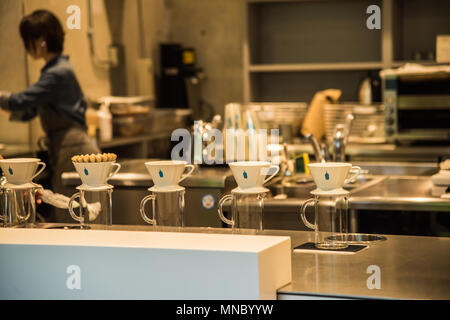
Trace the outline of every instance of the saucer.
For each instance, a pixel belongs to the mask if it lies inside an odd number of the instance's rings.
[[[172,185],[174,186],[170,186],[158,187],[154,186],[148,189],[148,191],[155,192],[175,192],[184,191],[185,189],[184,187],[177,185]]]
[[[103,191],[107,190],[112,189],[115,187],[113,186],[108,184],[99,186],[91,186],[84,184],[81,185],[76,187],[77,190],[84,191]]]
[[[243,189],[239,187],[237,187],[231,191],[232,193],[245,194],[256,194],[270,192],[270,190],[266,188],[262,187],[258,187],[248,188]]]
[[[7,182],[5,184],[1,186],[1,188],[14,189],[23,189],[38,188],[42,188],[42,186],[38,184],[32,182],[21,184],[14,184]]]
[[[328,195],[332,196],[336,195],[348,195],[349,193],[350,192],[342,188],[335,189],[331,190],[327,190],[325,191],[318,188],[310,192],[311,194],[316,195]]]

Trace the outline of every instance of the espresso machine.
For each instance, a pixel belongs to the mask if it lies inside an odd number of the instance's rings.
[[[191,108],[194,119],[210,120],[214,114],[213,107],[201,98],[201,86],[205,78],[205,75],[202,69],[196,66],[196,52],[194,48],[183,47],[180,43],[160,43],[160,72],[157,104],[159,108],[175,108],[184,109]]]

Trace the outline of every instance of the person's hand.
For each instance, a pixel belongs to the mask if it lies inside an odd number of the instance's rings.
[[[43,194],[43,193],[42,189],[38,189],[35,194],[36,203],[39,204],[43,203],[42,202],[42,199],[41,198]]]
[[[11,113],[8,111],[6,111],[0,108],[0,116],[5,116],[3,117],[9,118]]]

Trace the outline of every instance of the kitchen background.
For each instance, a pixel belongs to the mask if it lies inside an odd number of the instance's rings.
[[[151,120],[141,115],[133,116],[110,141],[99,141],[102,152],[115,152],[124,162],[120,173],[146,174],[142,158],[170,158],[170,132],[181,125],[192,129],[194,119],[210,121],[213,114],[224,115],[227,104],[234,102],[268,102],[271,108],[265,113],[268,126],[279,128],[283,139],[290,142],[289,156],[293,154],[295,163],[306,153],[318,159],[310,141],[289,139],[300,134],[300,126],[284,127],[281,123],[295,120],[299,125],[304,120],[307,107],[317,91],[332,88],[342,89],[341,102],[361,113],[356,116],[345,152],[348,161],[361,166],[366,173],[383,176],[383,180],[363,178],[351,188],[372,191],[369,196],[378,201],[367,206],[365,194],[360,197],[361,208],[354,202],[355,210],[375,212],[383,218],[376,224],[361,220],[360,225],[367,224],[365,232],[389,232],[377,227],[394,225],[391,212],[419,211],[416,224],[414,215],[396,215],[395,233],[406,225],[423,226],[429,218],[428,212],[439,212],[442,218],[448,211],[447,201],[431,196],[431,175],[436,173],[440,162],[450,157],[448,116],[450,108],[447,89],[444,105],[430,111],[428,103],[436,103],[436,92],[424,92],[425,100],[419,101],[419,120],[433,131],[437,114],[443,126],[439,132],[443,141],[430,139],[417,145],[398,145],[384,140],[384,127],[391,119],[383,114],[381,84],[378,71],[414,62],[427,66],[444,66],[437,59],[436,45],[438,35],[450,35],[450,0],[327,0],[321,1],[239,0],[29,0],[1,0],[0,5],[0,62],[1,68],[0,89],[16,92],[24,89],[38,79],[43,63],[34,61],[25,54],[18,29],[21,18],[39,8],[49,9],[56,14],[64,25],[66,33],[64,53],[69,55],[84,92],[95,108],[97,99],[107,96],[153,96],[155,107],[160,107],[159,86],[162,73],[160,43],[176,43],[195,50],[195,65],[205,77],[199,76],[199,94],[204,106],[213,107],[207,118],[194,116],[183,123],[177,123],[178,114],[161,112],[167,109],[152,110]],[[188,225],[221,225],[219,218],[200,206],[203,195],[213,193],[217,200],[228,189],[231,176],[215,168],[202,167],[199,176],[192,179],[187,197],[187,212],[207,212],[201,219],[194,215],[187,217]],[[43,135],[38,118],[28,124],[12,123],[0,116],[0,143],[9,146],[0,152],[7,158],[31,154],[38,149],[38,141]],[[114,194],[115,212],[136,212],[128,207],[130,203],[138,204],[147,191],[148,181],[121,182],[117,177]],[[295,207],[281,219],[279,202],[275,201],[272,207],[268,204],[267,225],[273,228],[299,226]],[[283,183],[272,185],[271,193],[296,198],[309,197],[309,190],[301,180],[289,190]],[[324,120],[328,136],[343,119],[337,116],[346,114],[340,105],[328,107]],[[373,86],[370,104],[377,108],[353,108],[359,105],[361,84],[368,78]],[[381,29],[366,28],[367,8],[376,4],[381,10]],[[70,14],[65,10],[72,5],[78,5],[81,15],[81,29],[67,30],[66,22]],[[115,223],[130,224],[143,223],[139,216],[114,216]],[[112,66],[104,65],[113,47],[117,48],[119,64]],[[214,192],[204,187],[204,176],[216,182]],[[416,116],[414,104],[411,114],[403,119],[403,125]],[[394,209],[391,203],[403,199],[406,204]],[[366,133],[375,133],[374,139],[361,142]],[[435,227],[428,234],[449,233]],[[77,175],[68,184],[75,187],[79,181]],[[113,121],[129,118],[116,116]],[[414,223],[407,224],[404,219],[412,219]],[[406,181],[400,176],[412,176]],[[418,234],[410,229],[403,232]],[[389,109],[394,113],[396,105]]]
[[[204,68],[208,78],[202,89],[204,99],[210,102],[218,113],[222,112],[225,103],[242,100],[242,44],[244,16],[244,2],[240,0],[180,0],[171,1],[163,0],[139,0],[135,1],[107,0],[91,0],[95,52],[100,59],[106,59],[108,55],[108,47],[113,43],[124,47],[124,62],[116,68],[109,68],[96,65],[90,55],[89,39],[87,35],[89,24],[88,13],[88,1],[58,0],[26,1],[6,0],[0,2],[0,40],[2,44],[0,52],[2,75],[0,79],[0,88],[14,92],[22,90],[38,79],[43,63],[34,61],[26,56],[18,29],[21,18],[39,8],[48,9],[55,13],[63,24],[66,32],[64,53],[69,55],[83,90],[91,101],[103,96],[118,95],[134,96],[139,94],[136,80],[137,61],[141,58],[151,58],[154,66],[159,65],[159,42],[178,42],[196,49],[198,64]],[[30,142],[36,147],[37,140],[42,134],[39,122],[36,118],[31,124],[12,123],[3,117],[0,120],[0,136],[3,143],[26,144]],[[69,6],[75,4],[81,8],[81,29],[68,30],[65,23],[70,14],[65,12]]]
[[[152,64],[150,76],[156,78],[154,84],[157,92],[160,69],[159,43],[176,42],[196,50],[196,64],[202,68],[206,76],[201,85],[201,98],[214,108],[214,113],[223,115],[225,105],[230,102],[269,101],[281,101],[310,102],[315,92],[329,88],[342,89],[341,101],[357,101],[359,84],[368,76],[377,80],[380,69],[399,66],[409,61],[435,65],[436,35],[450,33],[450,23],[448,17],[450,2],[441,0],[328,1],[160,0],[134,0],[130,1],[112,0],[71,1],[61,0],[24,1],[4,0],[0,2],[0,31],[2,71],[0,86],[1,90],[18,91],[37,80],[43,63],[34,61],[25,54],[18,30],[21,17],[39,8],[51,9],[60,19],[66,28],[65,52],[70,57],[85,93],[92,102],[103,96],[137,96],[155,89],[144,88],[138,76],[145,60]],[[38,119],[28,124],[11,123],[6,118],[0,118],[0,136],[3,144],[28,144],[34,150],[42,133]],[[365,25],[367,19],[366,8],[374,3],[382,9],[382,29],[369,30]],[[119,48],[119,64],[115,67],[104,66],[94,62],[90,52],[94,49],[97,60],[106,60],[111,44]],[[65,22],[70,15],[66,9],[75,4],[81,9],[81,29],[67,29]],[[373,93],[373,102],[381,102],[380,90]],[[88,36],[89,24],[92,24],[92,47]]]
[[[76,299],[89,297],[99,298],[182,298],[199,291],[201,299],[225,292],[225,299],[240,297],[256,285],[266,293],[279,288],[277,299],[348,298],[448,299],[450,286],[449,269],[450,217],[450,0],[0,0],[0,90],[21,91],[37,80],[44,62],[32,60],[25,52],[18,30],[21,18],[37,9],[48,9],[58,16],[66,32],[64,54],[69,55],[78,79],[91,107],[87,115],[90,135],[96,135],[102,152],[114,152],[121,167],[106,183],[90,185],[110,163],[74,163],[75,170],[61,174],[62,183],[73,191],[55,195],[49,188],[49,165],[34,181],[44,187],[41,205],[35,206],[36,185],[14,186],[0,179],[0,214],[6,214],[0,226],[0,298]],[[208,128],[240,116],[243,129],[250,123],[280,130],[279,143],[270,145],[271,150],[280,151],[278,172],[263,187],[235,190],[262,165],[232,174],[228,165],[197,165],[181,180],[152,160],[170,157],[172,130],[184,126],[194,132],[194,139],[208,137]],[[35,157],[47,160],[38,142],[44,135],[38,118],[29,123],[13,123],[0,116],[0,155],[6,158]],[[155,230],[168,225],[177,231],[219,233],[230,226],[225,217],[233,220],[233,231],[288,236],[279,252],[271,242],[269,249],[252,239],[247,245],[243,236],[234,241],[181,234],[126,236],[125,230]],[[370,246],[353,255],[304,254],[301,248],[319,239],[311,230],[332,231],[340,239],[341,231],[350,233],[349,244]],[[191,91],[188,109],[170,102],[182,96],[179,83],[163,92],[163,83],[178,83],[174,66],[164,65],[174,56],[161,54],[161,43],[179,43],[184,49],[182,59],[195,64],[182,67],[194,72],[185,84]],[[149,107],[140,101],[133,105],[117,102],[110,108],[114,130],[112,139],[101,139],[107,130],[101,130],[105,114],[98,99],[109,96],[120,97],[148,96]],[[394,75],[382,84],[378,72],[409,63],[441,69],[439,73],[421,71],[400,76]],[[82,28],[70,30],[65,23],[72,13],[66,10],[74,4],[80,8]],[[367,7],[374,5],[381,9],[381,29],[369,29]],[[319,162],[319,174],[336,189],[321,193],[320,186],[329,184],[311,176],[307,162]],[[278,280],[285,276],[266,261],[284,264],[289,281],[272,288],[260,279]],[[331,88],[341,89],[340,103],[331,103],[316,92]],[[320,157],[329,162],[349,162],[358,173],[344,182],[343,166],[320,162]],[[158,197],[153,204],[157,228],[151,229],[143,213],[151,208],[143,202]],[[81,239],[69,229],[92,228],[113,229],[99,235],[89,232]],[[172,178],[181,185],[150,189],[159,177]],[[239,249],[259,257],[257,273],[244,263],[248,260]],[[318,189],[321,199],[301,217],[300,212]],[[62,230],[55,239],[51,236],[37,237],[42,228]],[[12,177],[11,160],[4,159],[1,170]],[[438,56],[438,37],[448,52]],[[233,271],[228,277],[216,277],[220,270]],[[1,228],[26,225],[34,229]],[[342,176],[339,186],[330,176]],[[81,190],[80,200],[68,200]],[[80,201],[75,214],[69,208]],[[121,229],[121,236],[106,234]],[[258,121],[254,121],[252,111],[258,111]],[[257,275],[261,284],[248,275]],[[205,154],[194,153],[194,160]],[[214,260],[200,260],[204,255]]]

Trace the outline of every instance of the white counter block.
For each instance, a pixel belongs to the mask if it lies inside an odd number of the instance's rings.
[[[95,230],[18,229],[0,228],[0,299],[276,299],[276,290],[291,282],[291,245],[289,237],[222,234]]]

